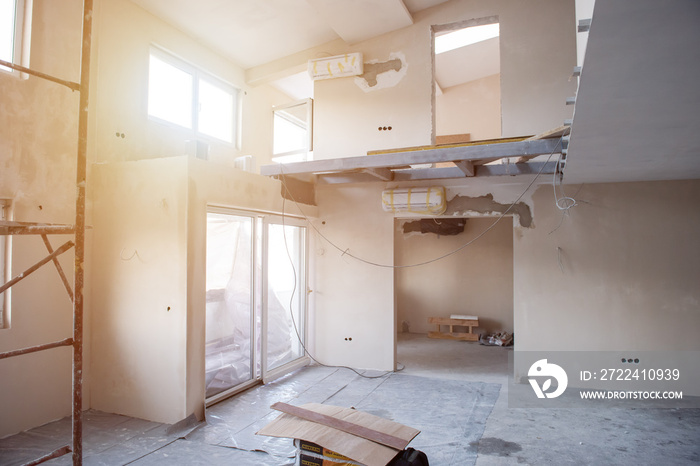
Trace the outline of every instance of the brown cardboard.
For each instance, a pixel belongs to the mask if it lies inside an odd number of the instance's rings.
[[[261,435],[299,439],[315,443],[365,465],[370,466],[386,466],[400,451],[348,433],[287,414],[281,414],[280,416],[260,430],[257,434]],[[420,431],[404,425],[376,416],[353,409],[315,403],[309,403],[301,406],[302,408],[330,416],[398,437],[410,442]]]

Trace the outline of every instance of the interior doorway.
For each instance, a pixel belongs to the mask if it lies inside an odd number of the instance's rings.
[[[500,41],[500,27],[497,16],[442,25],[433,26],[434,100],[433,104],[435,119],[434,129],[437,144],[458,143],[476,140],[501,138]]]
[[[217,208],[209,208],[207,214],[205,370],[206,404],[210,405],[263,381],[268,381],[309,362],[305,356],[307,251],[306,227],[303,221],[264,214]]]
[[[434,218],[423,219],[427,224],[434,223],[436,228],[417,228],[420,219],[395,219],[395,259],[397,265],[413,264],[430,262],[417,267],[397,268],[395,278],[398,333],[426,334],[436,328],[427,322],[429,317],[449,317],[454,314],[475,316],[479,317],[479,327],[474,329],[475,333],[513,332],[513,219],[509,215],[501,219],[487,234],[454,254],[450,254],[480,235],[497,220],[491,217],[465,218],[463,231],[458,231],[446,224],[450,219]],[[429,262],[443,256],[447,256],[439,260]]]

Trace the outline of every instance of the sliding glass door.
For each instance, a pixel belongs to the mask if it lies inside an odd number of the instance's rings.
[[[260,371],[260,359],[256,353],[259,329],[255,294],[256,246],[255,235],[258,229],[255,216],[237,215],[218,211],[207,213],[206,316],[206,399],[259,378]]]
[[[305,315],[307,290],[306,281],[306,229],[301,222],[288,218],[268,217],[265,223],[265,273],[265,286],[264,293],[266,310],[264,351],[265,355],[265,370],[273,375],[276,370],[293,364],[305,355],[304,347],[306,328]]]
[[[306,230],[302,221],[262,214],[210,208],[207,214],[206,277],[206,319],[205,380],[207,404],[213,403],[263,380],[270,380],[305,363],[304,341],[306,329],[306,277],[307,273]]]

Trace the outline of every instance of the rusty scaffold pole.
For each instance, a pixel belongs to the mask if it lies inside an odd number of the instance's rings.
[[[75,238],[74,298],[73,302],[74,314],[73,359],[73,451],[72,456],[74,465],[82,465],[82,432],[83,376],[83,337],[84,277],[86,204],[87,158],[89,88],[93,9],[93,0],[84,0],[83,17],[82,46],[78,135],[78,149],[76,175],[77,198],[76,203]]]

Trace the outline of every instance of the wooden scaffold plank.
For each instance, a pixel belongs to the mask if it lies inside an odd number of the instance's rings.
[[[7,289],[14,285],[34,272],[47,263],[55,259],[58,255],[62,254],[67,251],[75,245],[72,241],[68,241],[52,253],[29,268],[22,273],[17,276],[0,287],[0,293],[4,292]]]

